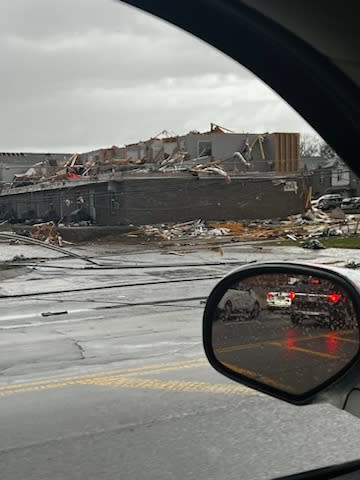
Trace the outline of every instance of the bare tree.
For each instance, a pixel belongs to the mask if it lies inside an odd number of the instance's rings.
[[[330,159],[338,158],[338,156],[334,150],[325,142],[322,139],[319,145],[319,155],[325,158]]]
[[[336,153],[322,138],[316,135],[308,134],[302,134],[300,142],[300,157],[308,157],[321,156],[328,159],[332,159],[337,157]]]
[[[319,143],[320,139],[317,136],[309,134],[303,134],[301,135],[300,144],[300,156],[303,157],[310,157],[319,156]]]

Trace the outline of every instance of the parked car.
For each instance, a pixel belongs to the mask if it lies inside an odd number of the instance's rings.
[[[266,296],[266,302],[269,309],[274,309],[272,310],[279,309],[287,308],[291,307],[293,295],[294,295],[294,292],[290,291],[292,292],[268,292]]]
[[[239,321],[247,319],[253,319],[257,318],[260,312],[260,303],[256,294],[252,288],[247,288],[244,284],[240,284],[228,290],[227,291],[218,304],[218,318],[224,321]]]
[[[342,203],[343,199],[342,195],[338,194],[327,194],[320,197],[316,200],[312,201],[312,205],[323,210],[328,210],[334,208],[340,207]]]
[[[349,197],[351,198],[347,198],[343,199],[341,206],[342,209],[347,210],[360,209],[360,197]]]
[[[316,293],[304,290],[294,293],[291,305],[291,313],[290,318],[293,325],[299,325],[307,321],[311,321],[320,326],[325,326],[333,330],[340,328],[355,328],[353,320],[354,316],[351,310],[351,305],[346,296],[338,291],[333,290],[322,293]]]

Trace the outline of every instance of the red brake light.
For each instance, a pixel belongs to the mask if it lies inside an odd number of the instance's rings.
[[[341,295],[339,293],[333,292],[335,293],[332,293],[327,296],[327,300],[331,303],[338,303],[341,299]]]
[[[316,278],[312,278],[311,283],[311,284],[316,285],[320,284],[320,280]]]
[[[295,300],[294,299],[296,295],[294,291],[290,291],[288,294],[288,298],[291,300]]]
[[[269,292],[270,293],[266,293],[268,294],[266,295],[268,299],[269,299],[273,298],[273,294]]]

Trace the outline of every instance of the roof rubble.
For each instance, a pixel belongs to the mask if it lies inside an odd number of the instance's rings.
[[[177,238],[209,237],[229,235],[229,230],[225,228],[219,228],[207,226],[204,221],[199,219],[193,221],[176,224],[155,226],[149,225],[142,226],[138,230],[131,232],[130,236],[134,237],[136,235],[142,235],[155,238],[162,240],[169,240]]]
[[[219,176],[224,178],[226,183],[231,183],[230,172],[243,173],[253,168],[249,160],[255,147],[259,150],[261,159],[266,161],[263,144],[267,134],[249,134],[255,137],[251,141],[246,137],[245,143],[241,146],[222,162],[205,149],[200,152],[197,158],[191,156],[186,150],[182,139],[186,136],[177,135],[164,130],[156,136],[137,143],[120,147],[114,146],[83,153],[75,153],[55,162],[50,164],[46,159],[33,165],[23,173],[15,175],[12,181],[3,186],[4,190],[36,184],[42,185],[58,181],[66,182],[83,181],[96,181],[100,175],[106,174],[111,180],[117,174],[135,175],[142,174],[186,174],[200,176]],[[203,135],[233,133],[227,128],[211,123],[209,131],[201,133],[196,131],[190,132],[186,135],[197,134]],[[234,165],[229,166],[229,161]],[[240,165],[239,169],[235,164]]]

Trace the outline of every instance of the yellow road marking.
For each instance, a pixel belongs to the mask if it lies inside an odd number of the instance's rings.
[[[214,393],[237,394],[241,393],[254,394],[256,393],[244,386],[233,384],[212,384],[204,382],[170,380],[148,379],[137,379],[125,377],[105,377],[103,378],[88,380],[85,384],[100,386],[108,386],[147,389],[174,391],[181,392],[179,391],[191,392]]]
[[[256,393],[244,386],[233,384],[214,384],[203,382],[191,381],[130,378],[130,376],[139,375],[157,374],[169,371],[194,368],[207,365],[207,359],[197,359],[188,361],[164,363],[126,369],[116,370],[102,374],[97,373],[92,375],[75,376],[67,378],[57,378],[19,384],[6,385],[0,388],[0,397],[4,397],[20,393],[43,391],[58,388],[62,388],[70,386],[82,386],[87,385],[111,387],[118,387],[172,391],[183,392],[195,392],[212,393],[235,394],[245,393],[255,395]]]
[[[336,340],[338,340],[350,343],[357,344],[359,345],[359,341],[357,340],[350,339],[341,337],[331,337],[334,338]]]
[[[10,390],[0,392],[0,397],[3,397],[13,395],[19,393],[23,393],[30,392],[47,390],[57,388],[61,388],[73,385],[80,384],[75,381],[72,382],[70,381],[66,382],[61,382],[45,383],[41,385],[31,385],[27,387],[23,387],[15,388]]]
[[[85,379],[86,378],[72,381],[56,382],[51,382],[41,385],[33,385],[26,387],[13,388],[6,391],[0,392],[0,397],[4,397],[20,393],[34,392],[66,387],[71,386],[83,386],[85,385],[111,387],[119,387],[141,389],[163,390],[181,392],[219,393],[226,394],[244,394],[257,395],[255,392],[241,385],[231,384],[212,384],[204,382],[170,380],[148,379],[136,379],[123,376],[104,376]]]
[[[265,376],[256,372],[245,368],[241,368],[236,365],[226,362],[220,362],[228,368],[247,377],[249,377],[260,382],[274,387],[281,390],[284,390],[290,393],[295,391],[289,384],[285,384],[267,376]]]
[[[265,342],[260,342],[236,345],[231,346],[227,347],[223,347],[218,349],[214,349],[215,353],[227,353],[240,350],[254,348],[261,346],[266,346],[268,343],[268,341],[263,341]]]
[[[208,364],[207,360],[203,358],[186,361],[165,363],[159,364],[154,364],[142,367],[136,367],[125,369],[115,369],[111,371],[103,372],[99,372],[92,374],[67,377],[59,377],[23,383],[16,383],[9,385],[0,386],[0,392],[15,388],[27,388],[30,386],[39,386],[48,384],[49,382],[54,383],[69,382],[102,376],[113,375],[129,375],[159,373],[163,371],[187,368],[200,367]]]
[[[217,353],[227,353],[235,351],[239,351],[245,349],[260,347],[277,344],[277,346],[281,345],[287,347],[287,340],[277,339],[266,341],[235,345],[227,347],[223,347],[213,350]],[[294,342],[301,342],[315,340],[322,338],[328,338],[331,333],[324,334],[313,336],[309,336],[296,338],[296,337],[293,338]],[[339,336],[337,339],[354,343],[360,343],[359,341],[355,340],[346,339]],[[347,331],[342,331],[341,334],[349,335],[350,333],[354,333],[352,329]],[[324,353],[320,356],[325,356],[330,355],[329,359],[330,358],[334,358],[334,356],[329,354]],[[290,348],[295,349],[295,346]],[[296,347],[300,349],[302,347]],[[318,352],[319,355],[322,352]]]
[[[243,344],[234,345],[229,347],[223,347],[219,349],[215,349],[216,353],[226,353],[246,349],[271,345],[275,342],[280,344],[286,345],[287,340],[279,339],[274,339],[272,340]],[[294,342],[300,342],[322,338],[326,338],[327,334],[323,334],[318,336],[293,338]]]
[[[319,352],[314,350],[296,346],[290,346],[292,347],[287,347],[286,346],[287,350],[303,352],[304,353],[322,357],[334,360],[341,358],[338,356],[322,352]],[[269,342],[270,345],[276,346],[282,348],[286,347],[283,343],[271,342],[271,343]]]

